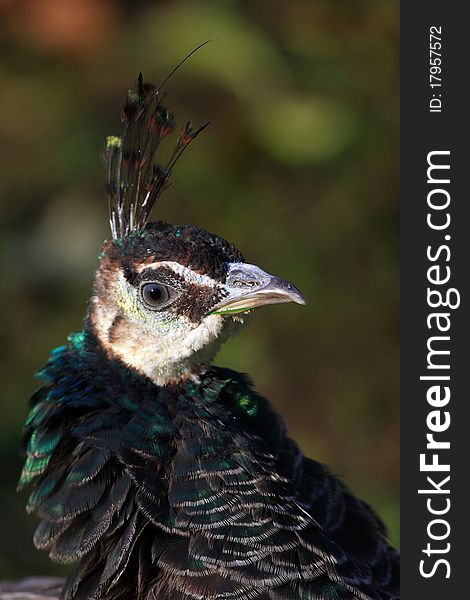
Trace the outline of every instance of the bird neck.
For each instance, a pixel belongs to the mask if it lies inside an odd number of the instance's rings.
[[[61,397],[60,411],[79,408],[94,412],[99,405],[104,409],[114,405],[131,412],[144,409],[156,414],[163,409],[173,418],[179,417],[180,411],[201,416],[202,407],[210,407],[211,418],[205,414],[204,421],[213,419],[220,424],[225,418],[230,426],[237,419],[242,422],[245,430],[255,431],[273,447],[277,447],[286,434],[283,422],[273,411],[268,402],[254,391],[251,382],[246,376],[229,369],[211,366],[199,373],[199,381],[195,382],[188,379],[174,386],[157,386],[147,378],[126,367],[120,360],[108,358],[93,333],[86,330],[69,335],[66,344],[52,351],[48,364],[37,374],[47,387],[47,398],[53,405]]]

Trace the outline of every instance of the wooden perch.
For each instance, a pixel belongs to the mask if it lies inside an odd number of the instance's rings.
[[[64,583],[64,579],[53,577],[29,577],[21,580],[0,582],[0,600],[59,600],[60,593]]]

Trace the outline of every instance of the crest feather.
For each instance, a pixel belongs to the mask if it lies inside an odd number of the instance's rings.
[[[129,91],[122,109],[121,118],[124,128],[121,136],[107,136],[105,147],[105,158],[108,170],[107,182],[110,225],[113,239],[119,239],[144,228],[156,201],[163,191],[169,186],[172,169],[183,152],[208,123],[195,130],[190,121],[180,130],[174,149],[165,165],[156,161],[156,155],[161,141],[175,131],[175,119],[173,114],[162,102],[161,89],[178,67],[207,41],[187,56],[171,73],[159,88],[144,81],[140,72],[136,91]]]

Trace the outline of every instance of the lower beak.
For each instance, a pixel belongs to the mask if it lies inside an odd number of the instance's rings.
[[[242,312],[265,305],[292,302],[304,305],[306,301],[302,293],[292,284],[278,277],[270,275],[254,265],[246,263],[230,263],[225,284],[221,285],[222,291],[225,295],[219,303],[214,307],[213,314],[232,314]]]

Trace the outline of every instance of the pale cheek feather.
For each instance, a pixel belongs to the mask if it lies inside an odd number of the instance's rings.
[[[127,322],[121,327],[120,334],[115,338],[110,346],[113,353],[117,355],[127,364],[148,377],[158,385],[162,385],[179,380],[181,377],[188,376],[198,367],[209,363],[218,351],[223,340],[219,338],[224,328],[223,317],[216,315],[210,315],[197,327],[192,327],[189,321],[185,323],[182,319],[167,328],[163,336],[160,327],[153,327],[148,323],[135,323]]]

